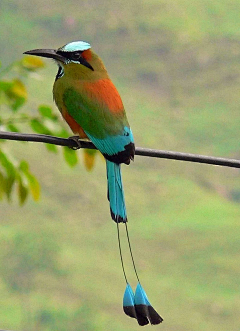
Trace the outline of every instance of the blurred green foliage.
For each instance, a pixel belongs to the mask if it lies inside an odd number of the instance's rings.
[[[19,132],[23,130],[27,130],[29,125],[33,132],[41,134],[52,135],[63,137],[68,137],[69,135],[58,116],[55,115],[51,107],[47,105],[38,105],[37,112],[23,111],[22,108],[27,101],[28,95],[25,83],[30,73],[37,72],[44,67],[44,63],[41,59],[30,56],[26,56],[19,61],[14,62],[0,72],[0,110],[1,108],[0,124],[1,130],[7,130],[13,132]],[[4,149],[4,141],[1,140],[0,159],[0,199],[6,198],[11,201],[15,186],[19,202],[22,206],[26,202],[29,192],[36,202],[40,196],[40,186],[38,180],[31,172],[28,164],[26,160],[18,161],[9,152]],[[62,148],[64,157],[69,166],[74,167],[78,162],[77,153],[69,148]],[[96,151],[84,151],[84,158],[87,170],[91,170],[94,164],[94,156]],[[50,144],[46,144],[47,149],[52,152],[57,152],[59,148]]]
[[[46,233],[41,233],[35,234],[23,232],[17,232],[12,236],[8,236],[3,239],[4,243],[2,250],[1,248],[0,257],[1,265],[0,269],[4,279],[10,290],[22,293],[29,294],[34,287],[36,275],[40,272],[49,272],[60,276],[61,274],[57,261],[59,251],[59,247],[55,241],[51,240]]]
[[[42,61],[37,60],[35,63],[30,58],[29,62],[25,60],[13,63],[0,72],[0,107],[1,111],[0,122],[1,129],[4,130],[19,132],[19,122],[30,120],[31,115],[27,115],[20,111],[27,99],[27,93],[25,85],[23,81],[27,76],[29,71],[36,71],[44,65]],[[40,193],[40,186],[34,175],[32,174],[26,161],[18,161],[4,149],[4,142],[1,140],[0,159],[0,179],[1,183],[0,188],[0,198],[6,197],[9,201],[11,198],[14,186],[17,188],[17,193],[20,204],[24,204],[27,198],[29,192],[30,192],[34,200],[38,200]]]

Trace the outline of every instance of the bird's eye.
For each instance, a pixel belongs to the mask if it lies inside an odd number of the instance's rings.
[[[81,52],[75,52],[71,54],[71,59],[74,61],[79,61],[79,60],[81,56]]]

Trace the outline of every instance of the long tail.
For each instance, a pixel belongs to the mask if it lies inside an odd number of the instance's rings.
[[[121,172],[121,168],[120,164],[117,164],[107,160],[106,162],[107,168],[108,190],[108,199],[110,203],[110,210],[112,219],[117,223],[121,222],[126,223],[127,221],[127,217],[125,203],[123,187],[122,182]]]
[[[147,296],[140,282],[137,271],[132,251],[127,224],[125,222],[126,233],[131,257],[133,266],[138,283],[134,294],[132,289],[127,280],[126,275],[125,269],[123,264],[123,260],[121,248],[119,232],[119,227],[118,230],[118,237],[120,254],[123,272],[127,284],[123,299],[123,309],[126,315],[133,318],[137,319],[139,325],[142,326],[146,325],[150,323],[154,325],[160,324],[163,320],[163,319],[152,306],[149,301]]]
[[[140,283],[135,264],[133,257],[127,225],[127,217],[124,196],[121,174],[121,169],[120,165],[107,160],[106,162],[107,168],[108,190],[108,199],[110,203],[110,207],[111,215],[112,219],[117,223],[117,228],[119,249],[122,268],[124,276],[126,283],[126,289],[124,293],[123,302],[123,309],[126,315],[133,318],[137,319],[139,325],[143,326],[149,324],[155,325],[160,323],[164,320],[162,318],[155,310],[151,305],[143,288]],[[132,289],[128,282],[123,261],[122,249],[121,247],[119,227],[119,222],[125,223],[127,239],[128,241],[129,249],[134,269],[138,283],[136,288],[135,295]]]

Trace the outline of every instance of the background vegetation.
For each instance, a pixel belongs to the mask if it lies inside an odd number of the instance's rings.
[[[239,158],[240,152],[239,127],[240,39],[240,0],[194,0],[148,0],[111,2],[103,0],[69,1],[1,0],[0,7],[1,43],[0,53],[3,71],[12,61],[20,60],[24,51],[34,48],[52,48],[61,46],[72,40],[87,40],[103,59],[124,100],[137,145],[156,148]],[[99,155],[93,172],[87,172],[83,165],[83,154],[77,151],[81,163],[72,168],[66,164],[62,153],[50,153],[44,146],[35,143],[3,142],[0,146],[17,160],[29,160],[31,174],[35,175],[42,188],[40,202],[30,200],[20,208],[15,194],[10,205],[5,199],[0,208],[0,287],[1,295],[0,328],[16,330],[138,330],[137,322],[125,316],[121,309],[122,296],[125,286],[118,257],[115,226],[110,218],[106,196],[105,164]],[[164,323],[155,329],[181,331],[222,330],[238,330],[240,322],[239,276],[240,190],[239,170],[171,161],[137,157],[133,165],[123,168],[124,182],[132,243],[141,279],[153,305],[164,318]],[[53,106],[51,91],[57,68],[49,61],[46,67],[23,78],[28,90],[28,101],[21,109],[32,116],[37,116],[39,103]],[[134,276],[127,259],[129,278],[134,285]],[[33,129],[26,123],[20,128],[29,132]],[[1,106],[1,118],[10,114]]]

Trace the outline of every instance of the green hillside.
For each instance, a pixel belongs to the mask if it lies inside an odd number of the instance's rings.
[[[238,138],[240,122],[239,110],[240,56],[240,1],[168,0],[149,0],[108,2],[104,1],[13,1],[2,0],[0,4],[1,44],[0,56],[3,67],[22,56],[23,51],[34,48],[58,47],[72,40],[87,40],[103,59],[123,99],[134,134],[137,146],[239,158],[240,143]],[[50,153],[40,144],[9,142],[4,145],[16,158],[28,160],[43,187],[40,203],[30,202],[20,208],[15,200],[10,204],[1,201],[0,218],[0,261],[0,290],[1,294],[0,329],[49,331],[74,330],[138,330],[137,322],[123,314],[121,304],[125,285],[120,265],[115,224],[110,219],[106,191],[105,164],[99,155],[93,172],[86,172],[80,153],[80,164],[73,168],[67,166],[61,156]],[[171,331],[213,331],[238,330],[240,322],[239,275],[240,185],[239,170],[174,161],[137,157],[133,165],[123,168],[123,176],[133,250],[141,280],[153,305],[164,318],[163,325],[152,328]],[[51,91],[56,69],[50,60],[40,75],[28,79],[29,101],[26,108],[34,111],[39,103],[52,103]],[[129,255],[124,254],[130,282],[136,284]],[[124,253],[128,247],[124,241]]]

